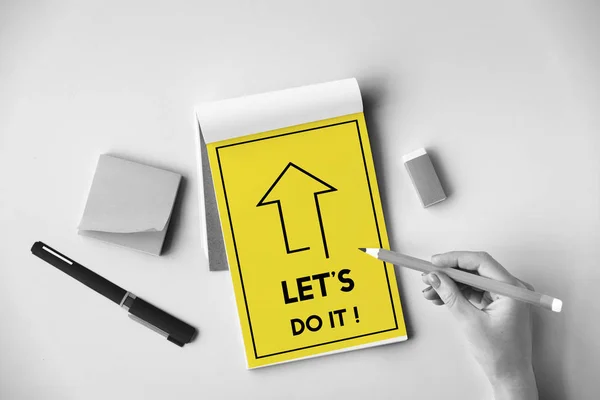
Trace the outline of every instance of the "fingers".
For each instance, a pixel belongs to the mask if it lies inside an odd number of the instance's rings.
[[[468,301],[480,310],[488,306],[492,301],[489,296],[489,292],[485,292],[477,290],[473,288],[468,288],[462,291]]]
[[[462,292],[466,299],[473,304],[477,306],[481,301],[483,294],[483,292],[474,290],[475,289],[469,288],[465,288]]]
[[[491,295],[490,292],[484,292],[484,294],[482,298],[482,303],[487,303],[486,306],[492,303],[494,300]]]
[[[424,289],[422,293],[423,293],[424,298],[428,300],[440,300],[440,298],[436,291],[430,286],[428,286],[428,287]]]
[[[471,287],[471,286],[458,282],[455,281],[456,285],[458,286],[461,291],[467,289],[465,288],[470,288],[474,290],[479,291],[479,289]],[[423,273],[421,276],[423,283],[429,285],[429,282],[428,277],[426,273]]]
[[[456,251],[445,253],[432,256],[431,262],[436,266],[441,267],[448,267],[452,268],[457,267],[471,271],[477,271],[479,275],[500,281],[512,284],[516,284],[520,281],[511,274],[500,264],[488,254],[484,252]]]
[[[489,305],[493,301],[488,292],[484,292],[466,285],[458,285],[464,297],[473,305],[479,309],[481,309]],[[424,298],[430,301],[434,304],[439,305],[443,305],[444,303],[440,298],[436,291],[430,286],[427,286],[422,292]]]
[[[472,317],[474,312],[478,311],[465,297],[456,283],[445,274],[441,272],[437,272],[435,273],[427,274],[426,278],[439,298],[439,300],[432,294],[430,290],[424,291],[424,296],[436,304],[443,302],[450,310],[453,315],[459,320],[463,321]]]
[[[517,279],[523,286],[532,291],[535,291],[534,287],[530,284],[524,281],[517,278]]]
[[[438,305],[443,305],[444,303],[439,297],[439,296],[435,290],[430,286],[427,286],[423,291],[423,296],[434,304],[440,306]]]

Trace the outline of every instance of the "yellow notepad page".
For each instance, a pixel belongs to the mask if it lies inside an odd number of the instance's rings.
[[[381,203],[363,112],[210,143],[207,148],[244,342],[248,367],[253,368],[336,352],[403,340],[407,338],[394,268],[359,251],[359,247],[389,247]]]

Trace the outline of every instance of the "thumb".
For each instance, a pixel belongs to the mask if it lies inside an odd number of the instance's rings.
[[[443,272],[436,272],[427,274],[427,279],[439,296],[449,309],[456,319],[463,321],[466,320],[473,316],[477,310],[464,296],[456,283]]]

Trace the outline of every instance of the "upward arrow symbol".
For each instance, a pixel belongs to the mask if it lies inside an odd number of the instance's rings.
[[[286,198],[285,203],[287,204],[286,213],[288,219],[292,217],[290,214],[294,214],[295,219],[305,219],[302,214],[308,207],[303,203],[308,194],[313,196],[324,250],[326,259],[329,255],[327,244],[319,203],[319,195],[326,193],[337,191],[337,189],[293,163],[289,162],[257,204],[257,207],[274,204],[276,204],[278,210],[287,254],[309,250],[311,247],[304,247],[292,249],[290,247],[282,205],[282,199]],[[300,178],[303,182],[298,182]]]

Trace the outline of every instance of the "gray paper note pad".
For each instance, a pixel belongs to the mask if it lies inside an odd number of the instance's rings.
[[[442,187],[430,158],[424,147],[404,156],[403,161],[420,200],[424,207],[428,207],[446,199],[446,195]]]
[[[101,155],[99,159],[86,205],[79,227],[79,234],[155,255],[160,255],[170,220],[181,178],[179,174],[107,155]]]

